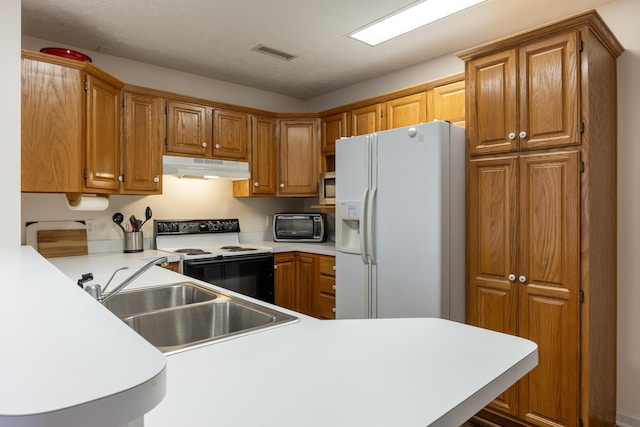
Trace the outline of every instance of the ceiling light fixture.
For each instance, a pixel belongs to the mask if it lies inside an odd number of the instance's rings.
[[[396,12],[349,35],[350,37],[365,43],[371,46],[375,46],[381,43],[461,11],[488,0],[424,0],[420,2]]]

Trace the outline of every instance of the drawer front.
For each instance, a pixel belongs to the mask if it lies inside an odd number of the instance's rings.
[[[335,319],[335,297],[325,294],[320,294],[319,299],[319,315],[321,319]]]
[[[331,295],[335,295],[335,277],[326,276],[320,275],[318,279],[318,289],[321,293],[325,293]]]
[[[335,276],[335,257],[329,256],[318,256],[319,262],[319,271],[321,275]]]

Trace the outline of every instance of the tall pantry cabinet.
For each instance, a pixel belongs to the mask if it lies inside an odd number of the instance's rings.
[[[616,59],[623,49],[596,12],[589,12],[551,25],[458,53],[466,64],[467,194],[467,323],[519,336],[535,341],[539,347],[539,365],[479,413],[477,417],[496,425],[556,426],[615,426],[616,397]]]

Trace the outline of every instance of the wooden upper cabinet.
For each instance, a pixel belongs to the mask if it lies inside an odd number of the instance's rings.
[[[319,119],[279,119],[278,124],[278,195],[285,196],[317,196],[318,192],[320,146],[319,141]]]
[[[465,80],[439,86],[432,89],[427,92],[427,122],[438,120],[446,120],[457,126],[465,127]]]
[[[205,106],[197,104],[169,100],[166,105],[167,121],[167,129],[166,152],[169,154],[178,154],[204,156],[211,153],[210,143],[211,135],[210,127],[211,119],[210,120],[211,110]]]
[[[579,78],[578,32],[571,32],[526,45],[519,49],[520,97],[520,114],[517,132],[521,147],[527,149],[574,145],[581,143],[580,129],[581,125],[580,113]]]
[[[391,129],[423,123],[426,121],[427,114],[426,95],[425,91],[391,100],[385,103],[386,115],[385,129]]]
[[[342,137],[346,137],[349,136],[348,125],[348,114],[344,112],[339,113],[328,116],[322,118],[322,153],[335,153],[335,142]]]
[[[251,178],[249,181],[249,187],[251,195],[268,195],[273,196],[276,192],[276,120],[272,118],[257,116],[252,116],[251,120],[252,126],[251,137],[251,160],[250,164],[251,172]]]
[[[123,161],[124,178],[123,185],[123,193],[129,193],[160,194],[162,190],[162,146],[165,136],[165,130],[163,100],[154,96],[132,93],[125,93]]]
[[[466,66],[467,74],[468,111],[467,118],[467,133],[469,140],[469,153],[474,154],[486,154],[516,151],[518,146],[515,134],[517,130],[517,93],[516,50],[509,50],[467,62]]]
[[[84,74],[81,70],[28,57],[23,54],[22,63],[21,140],[21,190],[25,192],[81,192],[84,184],[83,174],[84,166],[84,115],[85,111]]]
[[[219,109],[213,110],[213,157],[222,159],[226,159],[242,161],[247,161],[248,154],[249,128],[249,117],[246,113],[242,113]]]
[[[580,144],[580,119],[578,74],[579,58],[577,54],[578,43],[578,32],[570,32],[540,40],[522,47],[492,54],[467,62],[469,114],[468,121],[469,149],[472,155],[513,152],[518,150]]]
[[[351,111],[351,134],[354,136],[363,135],[380,131],[384,129],[383,104],[375,104],[357,109]]]

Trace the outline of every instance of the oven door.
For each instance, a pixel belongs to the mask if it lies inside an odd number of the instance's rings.
[[[242,255],[227,257],[222,257],[191,260],[185,260],[183,264],[184,275],[245,295],[270,303],[274,303],[274,258],[272,253],[260,253],[262,254]]]

